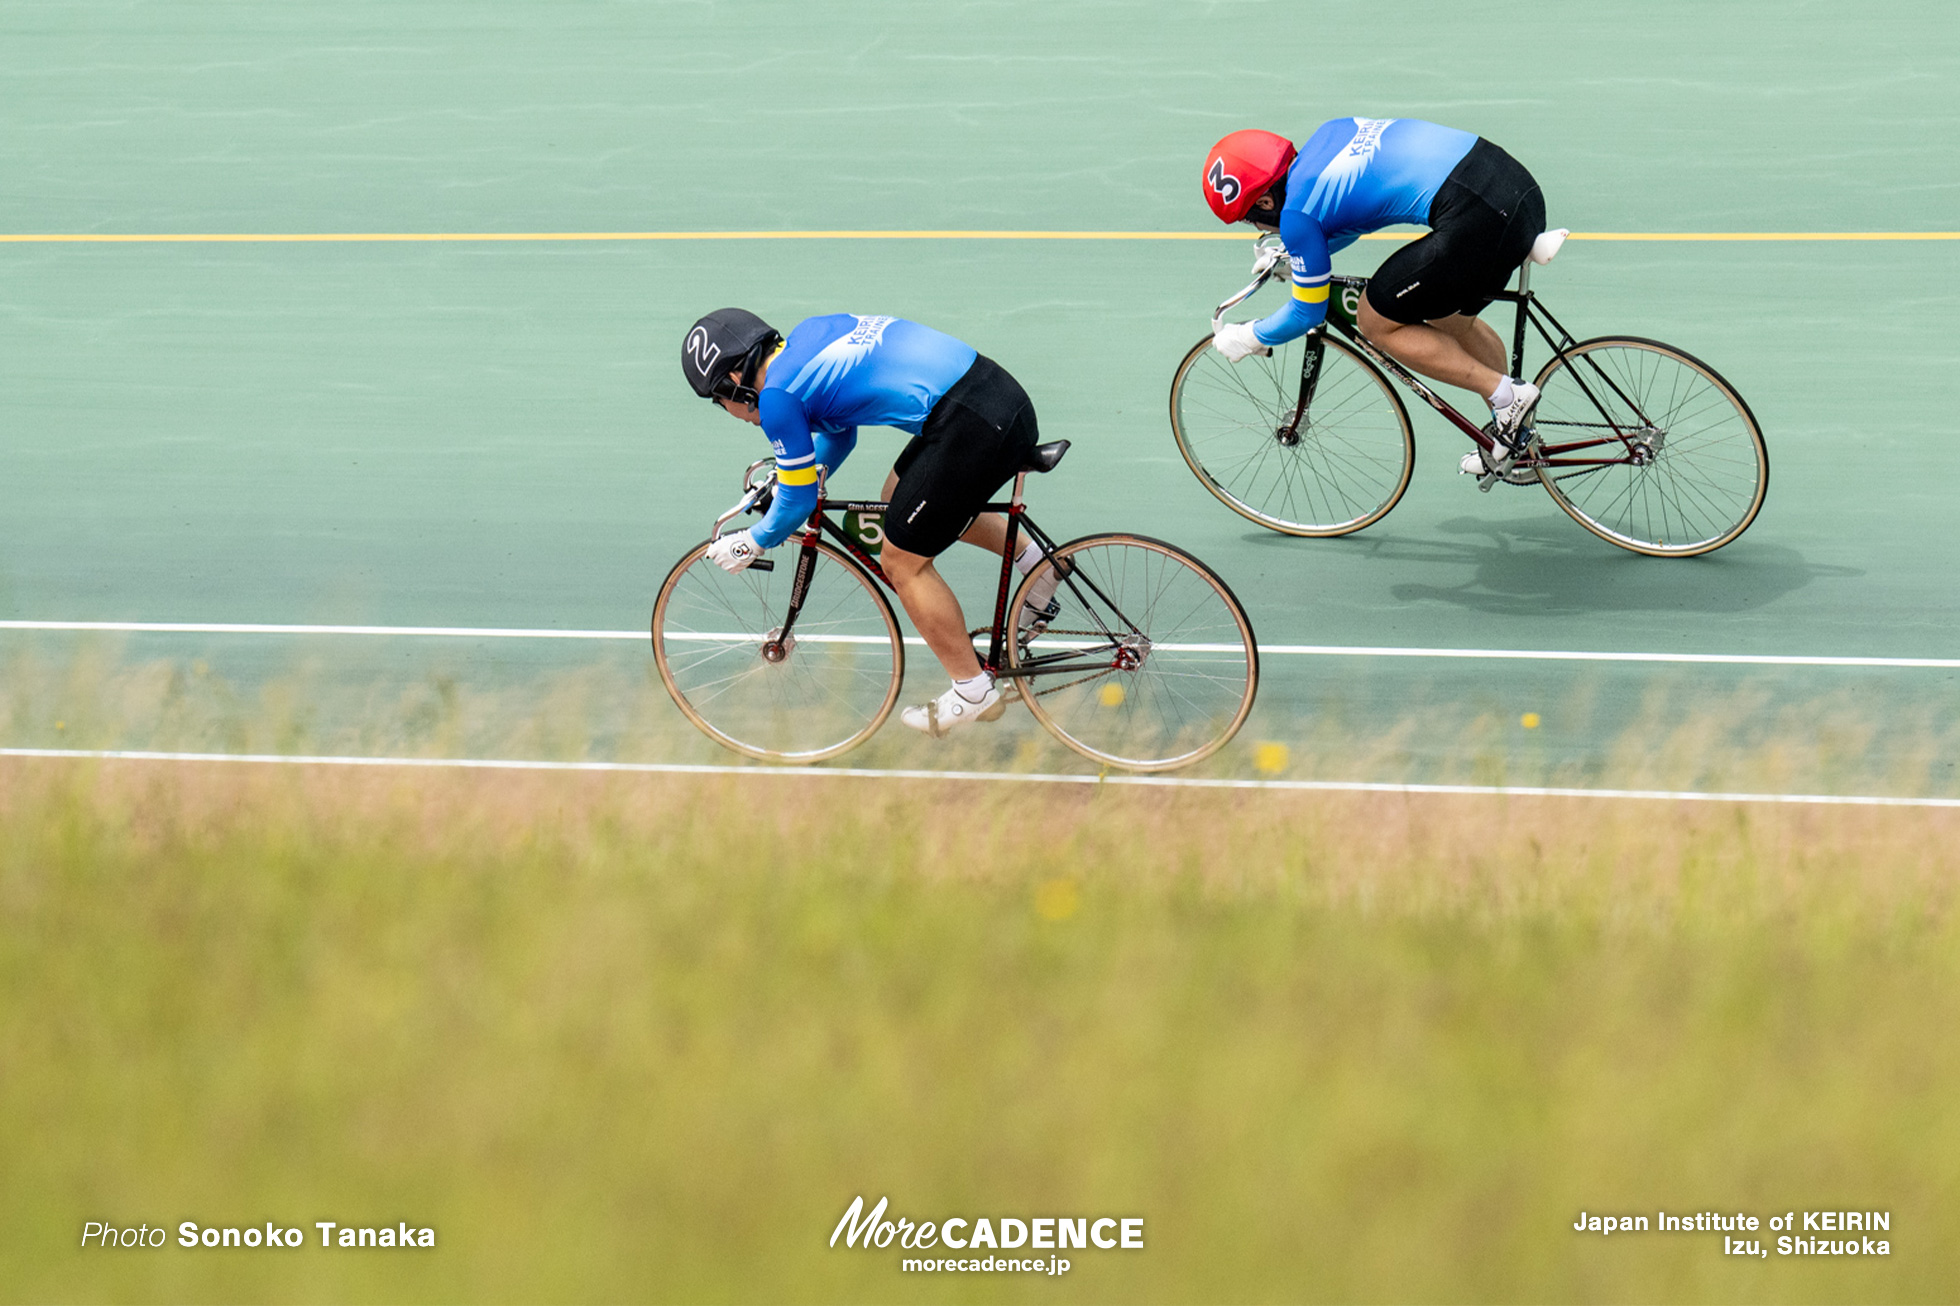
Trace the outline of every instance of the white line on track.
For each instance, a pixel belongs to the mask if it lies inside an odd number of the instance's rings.
[[[1353,781],[1307,781],[1207,779],[1151,775],[1101,775],[726,765],[331,756],[260,755],[114,750],[77,750],[0,748],[0,757],[55,759],[373,768],[455,769],[497,771],[745,776],[763,778],[841,778],[1305,792],[1370,793],[1520,798],[1529,797],[1796,805],[1960,809],[1960,798],[1795,794],[1382,783]]]
[[[1682,653],[1632,651],[1572,651],[1273,644],[1258,646],[1262,655],[1334,656],[1457,659],[1887,668],[1910,669],[1960,669],[1960,658]],[[344,625],[287,625],[238,623],[44,621],[0,620],[0,630],[139,633],[144,634],[221,634],[303,636],[422,637],[445,638],[646,641],[650,635],[644,631]],[[1181,651],[1205,651],[1213,646],[1178,646]],[[905,643],[923,648],[923,641],[911,636]],[[706,633],[695,638],[718,638]]]

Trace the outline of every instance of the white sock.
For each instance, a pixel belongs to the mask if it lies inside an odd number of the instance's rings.
[[[1494,412],[1500,412],[1511,405],[1515,398],[1513,379],[1507,375],[1501,378],[1496,387],[1489,396],[1489,404]]]
[[[994,684],[994,677],[983,669],[978,676],[967,679],[953,679],[953,687],[968,703],[980,703]]]
[[[1039,545],[1031,538],[1016,556],[1015,565],[1018,572],[1023,575],[1028,574],[1041,560],[1043,556]]]

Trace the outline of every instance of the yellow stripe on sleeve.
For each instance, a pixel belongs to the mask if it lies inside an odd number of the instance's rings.
[[[780,470],[777,477],[779,484],[790,486],[815,485],[818,479],[818,471],[816,465],[800,469]]]
[[[1292,292],[1294,298],[1299,301],[1312,304],[1325,302],[1328,298],[1329,288],[1327,284],[1323,284],[1316,286],[1294,286]]]

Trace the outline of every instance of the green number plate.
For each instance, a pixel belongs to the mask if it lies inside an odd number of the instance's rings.
[[[859,543],[867,552],[875,555],[879,553],[885,538],[882,526],[883,513],[862,514],[849,510],[843,516],[842,522],[844,532]]]
[[[1350,327],[1355,327],[1363,285],[1331,284],[1328,305],[1329,316],[1338,320]]]

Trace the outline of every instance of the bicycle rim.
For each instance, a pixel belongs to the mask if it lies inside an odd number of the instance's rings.
[[[1408,413],[1384,376],[1344,341],[1324,335],[1321,371],[1306,415],[1289,431],[1293,410],[1298,405],[1304,339],[1274,347],[1270,356],[1253,355],[1234,366],[1203,339],[1185,356],[1174,377],[1170,399],[1172,433],[1189,468],[1215,497],[1249,520],[1284,534],[1321,537],[1346,535],[1372,524],[1393,508],[1407,488],[1413,468],[1414,444]]]
[[[686,555],[663,583],[652,616],[653,652],[660,675],[676,705],[697,728],[731,749],[762,760],[794,764],[814,762],[848,751],[876,731],[893,709],[904,673],[903,643],[893,611],[869,574],[829,544],[819,541],[809,587],[786,657],[772,663],[763,650],[785,621],[800,547],[766,573],[752,567],[732,576],[707,558],[705,543]]]
[[[1066,577],[1054,595],[1060,612],[1039,636],[1009,642],[1008,667],[1035,672],[1019,680],[1024,700],[1037,720],[1068,747],[1101,763],[1139,772],[1184,767],[1211,755],[1234,736],[1252,707],[1259,673],[1256,641],[1243,609],[1221,579],[1179,549],[1138,535],[1104,535],[1070,542],[1028,575],[1009,610],[1018,614],[1030,586],[1059,564]]]
[[[1542,393],[1533,417],[1537,440],[1551,446],[1628,430],[1643,449],[1643,463],[1617,463],[1599,468],[1539,467],[1540,479],[1560,507],[1589,531],[1618,546],[1652,556],[1696,556],[1721,547],[1739,536],[1755,519],[1766,497],[1769,467],[1764,439],[1746,403],[1716,372],[1688,354],[1658,342],[1636,338],[1604,338],[1587,341],[1548,363],[1536,380]],[[1623,447],[1618,443],[1570,456],[1620,457]]]

